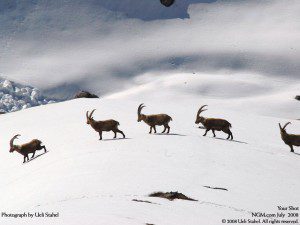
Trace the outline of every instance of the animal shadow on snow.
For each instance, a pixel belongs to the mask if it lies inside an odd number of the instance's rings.
[[[47,151],[43,153],[35,156],[34,158],[30,158],[29,160],[24,163],[26,163],[30,162],[43,155],[49,152],[50,151]]]
[[[231,140],[224,138],[214,137],[210,137],[212,138],[220,140],[222,140],[226,141],[239,143],[243,144],[247,144],[249,143],[241,141],[235,140]]]
[[[234,142],[244,144],[249,144],[246,142],[235,140],[231,140],[223,138],[215,137],[210,137],[212,138],[222,140]],[[205,131],[206,128],[202,126],[198,127],[200,129],[204,129]]]
[[[171,133],[154,133],[154,135],[158,135],[171,136],[187,136],[183,134]]]
[[[108,139],[103,139],[99,141],[113,141],[126,140],[131,139],[132,138],[112,138]]]

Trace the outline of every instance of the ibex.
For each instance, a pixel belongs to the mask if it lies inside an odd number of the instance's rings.
[[[31,158],[35,157],[34,156],[36,151],[39,150],[44,149],[45,152],[47,152],[46,147],[42,145],[41,146],[42,142],[41,141],[37,139],[33,139],[33,140],[27,143],[20,145],[15,145],[13,144],[14,140],[18,138],[21,135],[17,134],[19,135],[15,135],[10,141],[10,151],[11,153],[15,151],[16,151],[24,156],[24,160],[23,163],[25,163],[27,158],[27,162],[29,159],[28,155],[29,153],[33,153],[33,154]]]
[[[154,133],[156,133],[156,126],[164,126],[164,130],[161,132],[164,133],[167,129],[167,133],[171,132],[170,131],[170,127],[168,124],[172,119],[169,115],[165,114],[146,115],[142,114],[141,111],[145,106],[142,104],[140,104],[137,111],[138,116],[138,120],[136,121],[140,122],[143,121],[150,126],[150,132],[148,133],[152,133],[152,128],[154,129]]]
[[[294,152],[293,146],[300,146],[300,135],[290,134],[287,133],[285,129],[288,124],[291,124],[291,122],[287,122],[289,123],[286,123],[282,128],[280,123],[279,122],[280,134],[281,132],[281,137],[285,144],[289,146],[291,150],[291,152]]]
[[[89,115],[89,111],[86,112],[86,114],[87,124],[91,125],[91,126],[95,131],[99,133],[100,139],[101,141],[102,139],[102,132],[105,131],[107,132],[112,131],[114,132],[114,138],[118,137],[117,136],[117,133],[121,133],[123,136],[123,138],[125,138],[125,134],[120,130],[119,131],[118,127],[120,124],[119,122],[111,119],[112,120],[99,121],[95,121],[92,116],[95,111],[95,108]]]
[[[202,112],[208,109],[202,109],[208,105],[204,105],[202,106],[201,106],[197,113],[196,119],[195,123],[197,124],[202,123],[204,127],[206,130],[203,136],[206,136],[207,132],[211,130],[212,130],[214,137],[216,136],[215,133],[215,131],[222,131],[228,135],[227,139],[231,138],[232,141],[233,137],[231,130],[230,132],[231,125],[227,120],[214,118],[207,118],[200,116],[201,112]]]

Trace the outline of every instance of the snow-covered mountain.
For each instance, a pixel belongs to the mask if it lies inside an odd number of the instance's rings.
[[[54,99],[50,99],[44,96],[40,90],[36,88],[19,84],[9,81],[10,80],[0,78],[0,112],[3,113],[17,111],[23,109],[29,108],[35,106],[43,105],[51,103],[53,103],[56,101]]]
[[[102,95],[126,89],[132,86],[132,81],[141,74],[155,72],[208,72],[213,75],[226,70],[230,74],[246,73],[250,76],[262,75],[283,78],[294,78],[299,82],[300,63],[299,65],[300,31],[298,23],[300,19],[300,5],[298,0],[290,0],[288,4],[281,0],[266,1],[254,0],[250,1],[238,0],[234,1],[222,0],[179,0],[171,7],[163,7],[158,0],[47,0],[5,0],[0,2],[0,50],[1,54],[0,73],[12,80],[20,80],[57,96],[59,87],[64,87],[58,97],[68,97],[74,89],[88,90],[98,95]]]
[[[292,119],[299,111],[299,101],[287,99],[291,86],[284,86],[278,91],[279,80],[267,80],[271,88],[264,89],[260,84],[260,78],[253,80],[246,76],[242,79],[228,84],[226,77],[198,76],[194,74],[171,74],[162,78],[153,76],[140,77],[137,81],[138,85],[134,88],[99,99],[80,99],[38,107],[1,116],[0,163],[0,193],[1,211],[8,213],[59,212],[59,218],[14,218],[0,217],[0,224],[50,224],[84,224],[91,225],[97,224],[114,225],[118,224],[193,225],[222,225],[222,219],[253,219],[251,212],[278,213],[277,206],[299,206],[300,185],[299,174],[300,168],[299,159],[300,149],[295,147],[295,153],[290,153],[289,147],[281,141],[278,123],[293,122],[286,129],[291,133],[299,133],[300,122]],[[234,141],[224,140],[228,135],[217,131],[217,138],[213,138],[211,133],[203,137],[204,130],[195,125],[196,112],[201,104],[208,104],[208,111],[204,111],[203,116],[225,118],[231,122]],[[23,157],[16,153],[9,153],[9,139],[16,134],[22,134],[15,144],[23,143],[33,138],[40,138],[50,152],[22,165]],[[147,106],[143,110],[144,114],[167,113],[172,116],[170,135],[148,134],[149,127],[143,123],[137,123],[137,106],[143,102]],[[120,128],[126,135],[126,139],[112,139],[113,133],[104,133],[102,142],[98,140],[99,136],[86,122],[85,111],[96,109],[94,116],[95,120],[116,118],[120,123]],[[199,200],[195,202],[179,200],[170,201],[146,196],[154,191],[179,191],[190,197]],[[234,93],[244,91],[251,92],[245,97],[236,97]],[[203,186],[226,188],[228,191],[207,188]],[[134,199],[152,202],[152,203],[131,201]],[[282,115],[288,115],[290,119],[284,119]],[[161,132],[161,128],[156,129]]]

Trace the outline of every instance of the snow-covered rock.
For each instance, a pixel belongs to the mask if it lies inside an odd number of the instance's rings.
[[[8,90],[13,91],[13,87],[11,82],[8,80],[4,80],[4,82],[2,84],[2,88]]]
[[[10,112],[17,111],[23,109],[29,108],[33,106],[43,105],[51,103],[53,103],[56,101],[54,99],[50,99],[42,95],[42,92],[38,89],[33,87],[21,85],[11,81],[4,79],[0,79],[0,112]]]

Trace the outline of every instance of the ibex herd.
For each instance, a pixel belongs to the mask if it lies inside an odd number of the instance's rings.
[[[202,105],[199,109],[196,115],[196,119],[195,123],[197,124],[201,123],[206,130],[203,136],[206,136],[207,132],[211,130],[215,138],[215,131],[222,131],[228,135],[227,139],[233,140],[233,136],[231,130],[230,131],[231,125],[227,120],[215,118],[207,118],[199,115],[206,110],[207,105]],[[170,115],[164,114],[160,114],[146,115],[141,113],[142,109],[146,106],[143,104],[139,104],[137,112],[138,117],[137,121],[139,122],[143,121],[151,127],[149,133],[151,134],[153,129],[156,134],[156,126],[164,126],[162,133],[170,133],[170,128],[169,124],[172,119]],[[102,131],[108,132],[110,131],[114,132],[114,138],[116,138],[118,133],[122,134],[123,138],[125,138],[125,134],[117,127],[121,124],[117,121],[112,119],[108,120],[99,121],[95,121],[93,117],[94,109],[90,114],[88,110],[86,113],[87,124],[91,126],[95,131],[99,133],[100,139],[102,141]],[[13,141],[21,135],[15,135],[10,141],[10,152],[16,151],[24,156],[24,163],[29,160],[28,154],[32,153],[33,154],[31,158],[33,158],[37,150],[45,149],[43,150],[47,153],[46,147],[42,145],[42,141],[35,139],[25,144],[19,145],[14,145]],[[292,134],[287,134],[286,129],[287,125],[292,123],[288,122],[282,127],[280,123],[279,124],[280,131],[282,140],[289,146],[292,152],[294,152],[293,146],[300,146],[300,135]]]

